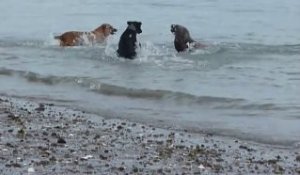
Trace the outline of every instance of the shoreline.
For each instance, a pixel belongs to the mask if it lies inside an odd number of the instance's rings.
[[[13,98],[0,96],[0,174],[7,174],[95,174],[212,174],[300,174],[300,149],[279,148],[272,146],[249,142],[231,138],[178,131],[167,129],[162,129],[154,126],[141,124],[119,119],[108,119],[92,114],[88,114],[84,112],[62,107]]]

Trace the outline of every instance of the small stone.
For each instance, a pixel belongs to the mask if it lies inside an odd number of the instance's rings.
[[[300,162],[300,156],[299,154],[296,158],[296,161]]]
[[[66,141],[62,138],[58,138],[58,139],[57,143],[62,144],[66,144]]]
[[[201,164],[197,167],[200,169],[205,169],[205,167]]]
[[[28,169],[28,173],[34,173],[35,171],[33,167],[29,167]]]
[[[44,131],[41,133],[45,136],[48,136],[48,132]]]
[[[123,129],[123,126],[119,125],[120,126],[117,126],[118,131],[119,130]]]
[[[135,173],[139,172],[138,171],[138,168],[134,166],[133,165],[133,170],[131,170]]]
[[[53,155],[52,157],[50,157],[49,161],[54,162],[57,160]]]
[[[91,155],[87,155],[83,157],[81,157],[81,160],[87,160],[93,158],[93,156]]]
[[[125,168],[121,166],[121,167],[118,168],[119,171],[124,171],[125,169]]]
[[[281,166],[276,164],[274,167],[274,171],[273,172],[277,174],[281,174],[285,171],[284,170]]]
[[[57,137],[57,135],[54,131],[53,133],[51,133],[52,138],[53,137]]]
[[[43,104],[39,104],[39,107],[34,109],[37,111],[40,112],[45,110],[45,105]]]
[[[108,158],[107,157],[100,154],[99,158],[103,160],[107,160]]]
[[[296,168],[295,171],[296,172],[299,174],[300,174],[300,168]]]

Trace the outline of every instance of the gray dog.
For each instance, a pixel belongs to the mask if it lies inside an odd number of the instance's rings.
[[[186,51],[187,49],[192,48],[197,49],[206,47],[206,45],[200,43],[195,41],[192,39],[188,30],[188,29],[183,26],[176,24],[172,24],[171,27],[171,32],[175,35],[174,44],[175,48],[177,51],[178,52]]]

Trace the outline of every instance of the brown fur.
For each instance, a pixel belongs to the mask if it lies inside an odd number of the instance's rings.
[[[105,42],[108,36],[113,34],[118,30],[114,28],[109,24],[103,24],[94,30],[89,32],[75,31],[70,31],[66,32],[59,36],[55,36],[54,38],[60,40],[60,46],[77,46],[84,45],[86,41],[87,42],[92,44],[97,43],[101,43]]]

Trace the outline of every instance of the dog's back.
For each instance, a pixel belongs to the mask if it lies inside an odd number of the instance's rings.
[[[136,56],[136,50],[135,52],[136,44],[135,46],[136,40],[136,32],[128,29],[127,28],[121,36],[120,41],[118,45],[118,49],[117,51],[118,55],[125,58],[132,59]]]
[[[60,40],[60,45],[63,46],[74,46],[81,45],[83,44],[83,40],[82,36],[84,33],[85,32],[73,31],[68,31],[70,32],[66,32],[59,36],[55,36],[54,38]]]
[[[112,35],[118,30],[111,25],[107,23],[105,23],[103,24],[94,30],[89,32],[75,31],[70,31],[66,32],[59,36],[55,36],[54,39],[60,40],[60,46],[78,46],[87,44],[102,43],[104,42],[106,38],[110,35]]]

